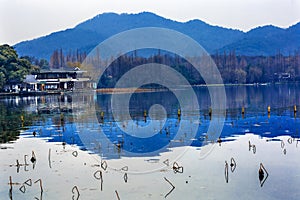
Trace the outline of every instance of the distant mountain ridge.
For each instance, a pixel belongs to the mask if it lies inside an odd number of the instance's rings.
[[[124,14],[106,13],[98,15],[91,19],[79,24],[73,28],[53,33],[33,40],[20,42],[14,46],[20,56],[33,56],[39,58],[44,58],[49,59],[54,50],[61,49],[65,52],[77,50],[89,52],[101,42],[113,35],[130,29],[144,27],[160,27],[172,29],[183,33],[194,39],[206,49],[209,53],[213,54],[217,52],[221,53],[235,50],[236,54],[245,55],[274,55],[279,52],[286,55],[292,53],[300,49],[300,23],[285,29],[269,25],[269,26],[258,27],[247,32],[210,25],[200,20],[193,20],[183,23],[164,18],[152,13],[147,12],[143,12],[138,14]]]

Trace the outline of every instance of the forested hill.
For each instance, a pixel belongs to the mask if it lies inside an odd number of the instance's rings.
[[[239,55],[274,55],[279,52],[286,55],[300,49],[300,23],[286,29],[270,26],[258,27],[246,33],[238,30],[229,29],[211,25],[199,20],[194,20],[183,23],[164,18],[149,12],[144,12],[137,14],[126,14],[104,13],[82,23],[73,28],[53,33],[49,35],[32,40],[19,43],[14,46],[20,55],[33,56],[39,58],[45,58],[49,60],[52,53],[57,49],[61,49],[65,53],[72,51],[88,52],[101,42],[111,36],[117,33],[134,28],[145,27],[160,27],[172,29],[179,31],[191,37],[200,43],[209,53],[214,54],[217,52],[234,51]]]

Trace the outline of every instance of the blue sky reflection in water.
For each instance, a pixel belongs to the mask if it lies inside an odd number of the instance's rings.
[[[189,127],[184,128],[186,135],[182,136],[181,140],[173,140],[178,128],[179,121],[177,114],[179,106],[177,99],[171,92],[167,91],[156,92],[136,93],[131,97],[130,113],[136,124],[128,124],[126,121],[122,122],[123,126],[128,129],[134,125],[146,126],[151,119],[157,126],[156,134],[148,138],[144,138],[134,137],[122,131],[117,125],[113,118],[110,106],[111,94],[98,94],[96,102],[98,124],[90,124],[85,127],[95,131],[100,128],[104,131],[103,140],[109,140],[111,144],[122,145],[122,149],[135,154],[126,155],[125,152],[117,152],[110,151],[106,152],[104,147],[100,152],[95,148],[94,152],[98,153],[108,159],[123,156],[138,156],[138,153],[155,152],[147,156],[156,156],[160,154],[154,151],[165,147],[163,151],[169,151],[169,147],[184,146],[190,143],[184,139],[192,140],[191,146],[199,147],[213,141],[207,141],[206,132],[210,122],[209,115],[210,101],[207,89],[204,87],[196,87],[195,90],[199,100],[200,106],[200,114],[201,118],[197,121],[189,122],[199,124],[197,134],[195,138],[189,138]],[[299,118],[294,117],[293,106],[299,104],[297,96],[297,92],[298,86],[278,85],[273,86],[233,86],[226,89],[228,96],[228,107],[226,121],[221,136],[222,140],[232,140],[240,135],[250,133],[271,139],[278,136],[290,136],[294,138],[299,138]],[[71,118],[74,113],[65,113],[66,122],[60,123],[60,115],[55,116],[53,113],[48,115],[43,123],[39,122],[26,131],[30,136],[33,131],[38,132],[39,137],[50,137],[49,142],[65,142],[69,144],[76,144],[84,149],[85,148],[77,134],[76,126],[84,126],[72,122]],[[159,115],[154,116],[156,120],[149,117],[144,118],[144,110],[148,111],[150,107],[155,104],[161,104],[166,110],[168,118],[164,124]],[[83,102],[78,102],[72,101],[69,106],[73,105],[90,105],[91,102],[84,102],[96,98],[91,94],[93,96],[82,98]],[[271,110],[270,116],[268,117],[267,108],[270,104]],[[245,106],[245,115],[241,115],[241,108]],[[104,112],[104,119],[101,119],[101,112]],[[190,110],[190,115],[198,111]],[[121,99],[123,94],[119,94]]]
[[[172,140],[172,131],[176,131],[178,102],[168,92],[138,93],[131,100],[131,115],[136,122],[145,125],[150,122],[144,120],[143,111],[153,104],[163,103],[168,115],[165,127],[171,132],[167,136],[165,128],[158,134],[156,142],[162,142],[171,141],[167,148],[161,154],[147,157],[131,157],[115,146],[120,140],[124,140],[123,147],[140,149],[143,143],[131,144],[137,142],[128,137],[123,137],[122,132],[115,127],[113,119],[109,109],[110,94],[100,94],[91,97],[82,95],[81,98],[68,96],[59,96],[1,99],[1,103],[9,105],[24,104],[24,112],[37,114],[37,106],[40,111],[39,117],[29,129],[21,132],[21,138],[13,144],[1,144],[1,148],[7,146],[16,149],[0,149],[1,156],[7,152],[11,157],[7,158],[2,157],[1,178],[5,184],[1,183],[0,194],[6,196],[9,188],[6,184],[9,176],[13,175],[13,180],[21,182],[26,180],[30,177],[43,178],[45,190],[44,194],[50,198],[72,197],[71,188],[77,184],[82,198],[87,199],[98,199],[102,197],[113,200],[115,189],[124,199],[163,199],[170,189],[169,185],[164,181],[163,177],[167,177],[177,188],[167,198],[174,199],[183,199],[188,192],[190,199],[298,199],[300,194],[299,189],[300,163],[298,159],[299,151],[299,112],[294,117],[293,105],[299,106],[299,85],[267,85],[265,86],[234,86],[226,87],[228,107],[225,125],[221,136],[222,144],[216,143],[213,151],[204,159],[199,159],[199,152],[206,146],[212,145],[211,141],[206,141],[205,133],[210,121],[208,113],[210,102],[206,87],[196,87],[195,91],[199,99],[201,119],[195,123],[199,124],[198,134],[186,153],[178,159],[179,165],[184,167],[184,173],[180,174],[173,173],[172,164],[154,173],[135,175],[128,174],[129,180],[127,185],[121,181],[124,172],[118,170],[125,165],[133,167],[135,163],[144,162],[152,168],[161,168],[167,154],[183,147],[185,142]],[[77,129],[81,126],[96,132],[100,128],[107,129],[107,134],[102,140],[110,141],[111,145],[107,146],[96,144],[92,155],[87,154],[92,152],[79,150],[75,145],[85,148],[77,134]],[[90,106],[89,102],[96,100],[98,106],[97,111],[105,110],[104,120],[88,124],[75,124],[76,112],[82,112],[83,106]],[[35,170],[29,167],[30,171],[17,173],[15,168],[8,165],[15,163],[15,159],[21,159],[24,154],[17,151],[24,149],[30,153],[31,148],[36,151],[38,162]],[[90,157],[97,157],[99,153],[108,163],[108,167],[115,166],[120,168],[109,168],[104,174],[104,191],[100,192],[99,185],[93,179],[93,174],[98,168],[94,166],[100,159],[96,160]],[[270,175],[261,188],[257,171],[261,162]],[[224,176],[225,160],[230,164],[231,157],[235,159],[237,166],[233,173],[229,165],[228,184]],[[33,194],[29,191],[23,195],[15,186],[13,197],[19,198],[28,197]],[[52,148],[52,169],[48,170],[47,155],[48,148]],[[249,146],[249,142],[257,147],[255,153]],[[269,117],[266,109],[269,104],[272,109]],[[62,117],[58,111],[58,106],[65,111]],[[241,106],[245,106],[245,114],[243,118],[241,111]],[[78,151],[78,157],[71,156],[73,151]],[[32,136],[32,131],[37,131],[37,139]],[[62,150],[62,142],[66,142],[66,149]],[[140,98],[150,100],[143,103]],[[47,114],[48,110],[51,106],[51,113]],[[68,188],[62,191],[58,188]],[[79,105],[77,99],[81,99]]]

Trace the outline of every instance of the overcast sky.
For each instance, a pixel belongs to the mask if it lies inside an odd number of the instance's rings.
[[[294,24],[300,21],[300,0],[0,0],[0,44],[6,43],[12,45],[18,42],[31,39],[48,34],[55,31],[62,30],[73,27],[77,24],[104,12],[129,13],[136,13],[144,11],[153,12],[164,17],[178,21],[184,22],[193,19],[200,19],[210,24],[247,31],[255,27],[270,24],[285,28]]]

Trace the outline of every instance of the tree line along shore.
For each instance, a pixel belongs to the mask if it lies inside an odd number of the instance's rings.
[[[224,84],[252,84],[263,83],[286,82],[296,82],[300,81],[300,50],[287,55],[281,54],[279,50],[276,55],[268,56],[254,56],[238,55],[233,51],[229,52],[217,52],[210,56],[213,60],[218,68],[222,77]],[[87,53],[76,50],[65,53],[60,49],[54,51],[49,60],[25,56],[19,57],[14,48],[8,45],[0,45],[0,93],[5,92],[5,89],[14,84],[22,83],[26,75],[32,74],[36,74],[44,70],[53,70],[62,69],[66,67],[80,68],[82,62],[86,59],[90,59]],[[191,85],[200,85],[205,83],[201,75],[186,59],[170,53],[158,50],[149,56],[144,56],[139,52],[135,51],[115,58],[111,58],[113,61],[101,77],[96,88],[113,88],[122,75],[135,67],[143,64],[152,63],[158,63],[167,65],[173,68],[183,75],[188,80]],[[98,60],[99,64],[104,64],[108,61]]]

